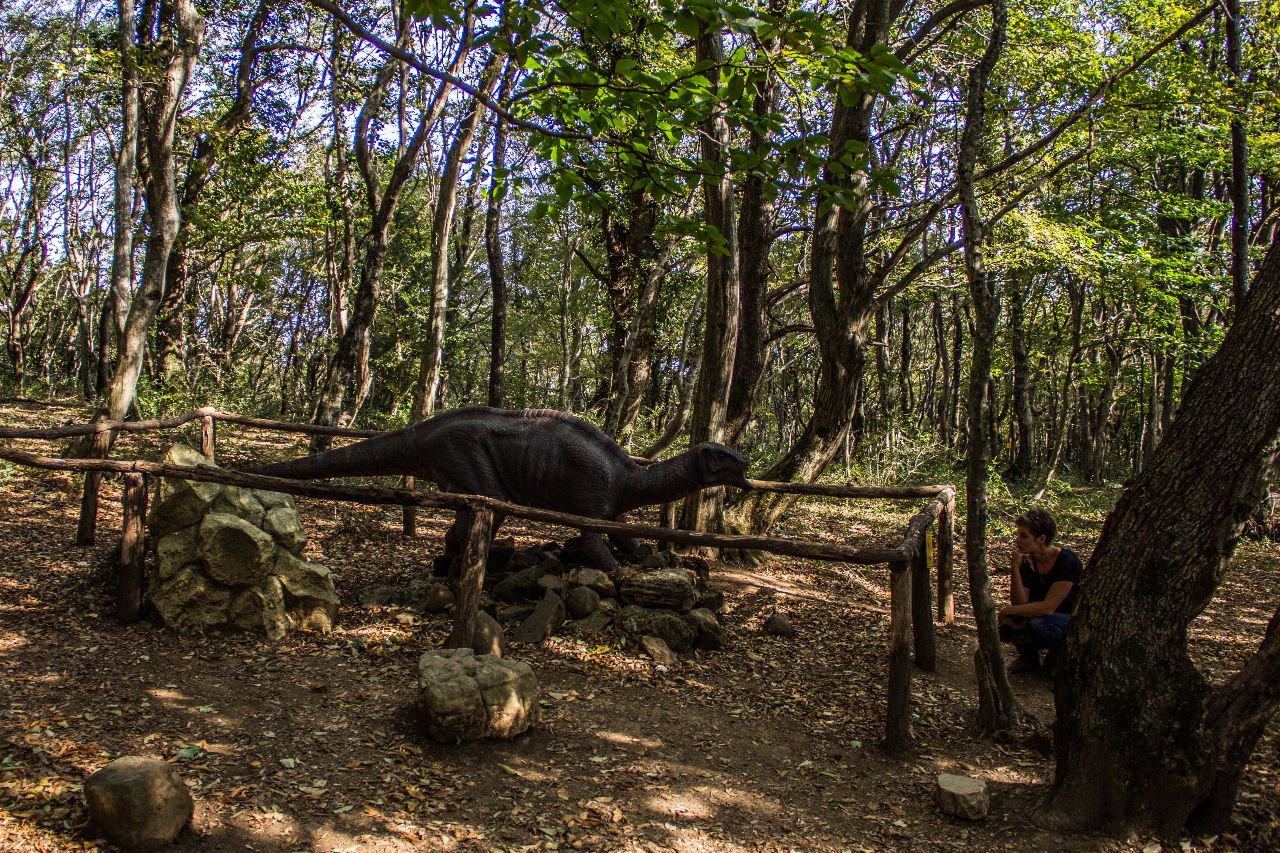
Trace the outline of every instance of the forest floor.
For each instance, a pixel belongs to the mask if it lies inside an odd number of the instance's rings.
[[[715,563],[711,582],[726,592],[727,646],[663,672],[638,651],[563,636],[537,648],[511,646],[508,656],[532,664],[543,689],[540,723],[513,741],[443,747],[415,734],[409,715],[420,653],[443,643],[449,619],[357,604],[361,589],[403,583],[427,570],[448,519],[425,515],[418,540],[403,539],[397,510],[300,500],[310,559],[333,568],[342,600],[338,629],[329,635],[298,634],[272,645],[239,636],[180,637],[147,621],[123,628],[115,620],[108,565],[119,526],[119,484],[105,485],[97,546],[74,547],[79,477],[0,465],[0,847],[4,851],[107,849],[89,823],[80,790],[84,778],[121,754],[149,754],[174,762],[196,797],[196,816],[173,850],[343,851],[568,849],[645,851],[916,850],[1044,850],[1277,849],[1280,845],[1280,727],[1273,721],[1246,774],[1232,831],[1212,839],[1124,839],[1045,831],[1031,819],[1052,775],[1052,760],[1023,745],[980,739],[969,728],[975,705],[971,656],[975,641],[961,556],[957,561],[957,623],[940,629],[937,673],[912,672],[914,757],[899,763],[881,753],[887,665],[887,570],[774,557],[760,568]],[[1245,543],[1216,601],[1194,625],[1195,654],[1210,679],[1223,680],[1251,653],[1280,597],[1280,545]],[[785,534],[871,546],[895,543],[920,502],[814,502],[799,507]],[[989,818],[971,823],[942,815],[932,797],[938,772],[964,773],[987,779],[993,799]],[[1107,496],[1059,501],[1064,543],[1087,556],[1100,525]],[[221,429],[219,451],[230,461],[289,455],[291,447],[259,433]],[[9,404],[0,408],[0,423],[31,426],[77,421],[83,413]],[[1020,699],[1045,722],[1053,717],[1051,682],[1034,674],[1013,679]],[[123,438],[114,458],[158,457],[160,436]],[[523,546],[565,536],[564,531],[512,524],[502,531]],[[777,608],[799,629],[792,639],[765,636],[759,625]],[[1007,566],[1008,538],[1000,530],[992,560]],[[50,453],[49,444],[13,443]]]

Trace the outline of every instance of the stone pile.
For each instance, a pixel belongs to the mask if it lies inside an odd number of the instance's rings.
[[[277,641],[295,628],[328,632],[336,620],[338,600],[329,569],[306,561],[301,556],[306,541],[292,497],[284,494],[206,482],[162,479],[152,500],[147,520],[149,540],[154,546],[157,570],[150,581],[148,596],[154,611],[166,625],[183,632],[220,628],[240,629]],[[166,463],[189,466],[214,464],[191,448],[175,444],[165,455]]]
[[[581,635],[594,635],[612,629],[644,649],[656,648],[644,638],[657,639],[673,653],[720,649],[726,640],[720,617],[724,604],[723,593],[707,590],[708,566],[705,560],[643,546],[613,573],[572,564],[573,539],[563,548],[554,543],[517,551],[510,539],[496,541],[490,549],[486,573],[486,593],[499,623],[510,627],[509,639],[522,644],[539,644],[554,634],[568,629]]]

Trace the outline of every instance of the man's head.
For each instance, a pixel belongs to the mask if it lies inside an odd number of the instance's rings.
[[[1054,517],[1047,510],[1040,508],[1034,508],[1015,518],[1015,525],[1021,530],[1026,531],[1031,537],[1044,546],[1051,544],[1056,536],[1057,526]],[[1042,536],[1044,541],[1039,542]]]

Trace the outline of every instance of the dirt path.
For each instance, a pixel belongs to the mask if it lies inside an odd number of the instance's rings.
[[[237,637],[183,638],[144,622],[124,629],[115,622],[103,562],[118,524],[117,486],[107,488],[99,545],[86,551],[72,547],[78,484],[69,475],[0,468],[0,850],[71,850],[105,846],[88,826],[78,787],[85,776],[121,754],[151,754],[175,761],[199,803],[193,828],[175,846],[180,850],[448,850],[541,849],[709,851],[897,849],[1128,850],[1152,841],[1046,834],[1027,820],[1052,773],[1050,761],[1023,746],[991,743],[971,736],[973,629],[964,622],[940,631],[938,674],[914,673],[916,756],[902,763],[887,760],[876,746],[883,730],[887,629],[885,572],[778,558],[760,568],[716,566],[712,581],[726,593],[728,646],[664,672],[635,652],[570,636],[509,654],[534,666],[544,690],[542,721],[532,733],[511,742],[442,747],[414,734],[407,712],[418,655],[443,642],[449,622],[392,608],[358,606],[361,588],[407,582],[437,553],[445,518],[424,519],[422,539],[404,540],[394,511],[299,502],[311,538],[307,557],[335,568],[343,603],[338,631],[268,645]],[[1226,586],[1228,598],[1208,613],[1196,639],[1209,666],[1232,667],[1255,645],[1276,598],[1277,548],[1250,547],[1241,569],[1258,575]],[[1247,779],[1236,833],[1215,842],[1221,849],[1264,849],[1277,840],[1277,733],[1274,725]],[[914,507],[909,503],[888,508],[813,504],[797,517],[795,532],[882,545],[897,536]],[[971,824],[942,816],[932,801],[934,775],[947,770],[987,778],[994,804],[989,819]],[[1032,677],[1016,681],[1022,700],[1045,720],[1053,714],[1048,680]],[[764,636],[758,626],[776,607],[799,629],[794,639]],[[523,545],[544,541],[556,531],[515,526],[503,530]],[[6,424],[31,413],[5,411]],[[961,584],[958,611],[968,602]]]

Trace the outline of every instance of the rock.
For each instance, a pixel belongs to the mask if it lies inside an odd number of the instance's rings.
[[[494,597],[500,600],[511,603],[532,599],[538,599],[542,597],[544,590],[538,586],[538,581],[545,572],[541,565],[523,568],[495,584],[491,591]]]
[[[232,601],[227,615],[233,624],[248,631],[261,634],[272,640],[279,640],[287,634],[292,624],[286,612],[283,588],[280,579],[270,575],[260,584],[243,592]]]
[[[761,628],[761,631],[766,634],[782,637],[792,637],[797,632],[787,616],[779,611],[775,611],[766,619]]]
[[[536,678],[528,663],[507,661],[491,655],[476,656],[472,649],[445,649],[426,652],[419,660],[419,693],[415,710],[419,725],[433,740],[448,743],[489,738],[510,738],[522,733],[537,721],[539,690]]]
[[[985,780],[954,774],[943,773],[937,775],[937,798],[942,811],[947,814],[972,820],[981,820],[987,816],[989,809],[989,799]]]
[[[674,555],[670,550],[658,553],[652,554],[645,556],[639,561],[638,565],[643,568],[671,568],[678,565],[673,559]]]
[[[698,608],[704,608],[715,613],[719,613],[723,612],[725,604],[725,598],[723,590],[707,590],[699,594],[695,607]]]
[[[275,548],[271,536],[239,517],[225,513],[210,512],[201,522],[197,546],[197,555],[204,564],[206,573],[217,582],[232,586],[255,586],[270,571]]]
[[[622,582],[619,590],[621,599],[625,604],[661,608],[670,608],[684,612],[692,609],[697,600],[697,596],[691,576],[682,569],[660,569],[635,575]]]
[[[165,625],[180,631],[189,630],[198,631],[226,623],[228,618],[227,609],[231,599],[231,592],[217,584],[193,567],[187,567],[159,585],[152,594],[151,601],[153,607]]]
[[[640,638],[640,644],[643,649],[656,663],[668,666],[673,666],[678,663],[679,658],[670,648],[665,641],[660,638],[652,636],[645,636]]]
[[[545,555],[538,549],[525,549],[513,552],[507,564],[506,569],[511,572],[516,572],[539,565],[545,559]]]
[[[515,621],[522,621],[534,612],[536,605],[528,604],[516,604],[501,609],[497,614],[497,621],[501,624],[506,624]]]
[[[215,501],[224,487],[215,483],[161,478],[149,507],[147,523],[156,537],[196,524],[209,506]],[[165,454],[164,461],[168,464],[191,466],[213,464],[211,460],[185,445],[175,444]]]
[[[668,609],[652,609],[636,605],[627,605],[616,615],[615,622],[618,628],[625,636],[638,643],[644,636],[653,636],[662,639],[674,651],[682,653],[691,649],[697,638],[695,630],[677,613]]]
[[[267,511],[264,516],[262,525],[264,530],[271,535],[278,544],[295,555],[300,555],[307,542],[307,538],[303,530],[300,519],[296,510],[292,505],[275,507]]]
[[[505,651],[505,637],[502,627],[495,618],[484,611],[478,611],[472,642],[472,648],[476,655],[490,655],[502,657]]]
[[[325,567],[303,561],[286,551],[280,551],[276,560],[275,573],[279,578],[285,594],[287,610],[294,624],[300,628],[327,633],[331,631],[336,620],[339,601],[330,570]]]
[[[617,595],[615,583],[606,572],[592,568],[576,568],[569,573],[569,581],[572,586],[579,586],[589,588],[598,594],[599,598],[609,598]]]
[[[708,650],[717,650],[723,648],[725,643],[725,632],[716,615],[706,608],[695,608],[683,615],[684,620],[693,628],[696,633],[695,647],[699,649]]]
[[[512,639],[523,644],[539,644],[546,641],[565,620],[566,614],[564,602],[555,592],[548,590],[528,618],[523,621],[513,634]]]
[[[90,816],[108,839],[125,850],[141,850],[158,848],[172,842],[192,818],[194,804],[191,795],[174,767],[161,759],[136,756],[125,756],[110,763],[86,779],[83,788]]]
[[[545,574],[537,580],[537,585],[542,589],[554,592],[563,598],[566,593],[568,587],[565,581],[561,576],[554,574]]]
[[[575,619],[580,619],[584,618],[597,610],[600,602],[600,596],[594,589],[584,586],[578,586],[569,591],[566,601],[566,609],[569,616]]]
[[[414,580],[410,585],[406,603],[418,610],[425,613],[436,613],[443,612],[455,603],[455,596],[453,591],[445,584],[429,580]]]
[[[253,490],[253,493],[257,499],[268,512],[273,509],[280,507],[285,507],[292,509],[296,512],[296,507],[293,496],[286,493],[266,490]]]
[[[172,577],[195,559],[199,527],[192,525],[160,537],[156,542],[157,574],[159,579],[164,580]]]
[[[591,635],[600,632],[612,625],[614,620],[614,614],[603,609],[598,609],[586,617],[575,621],[575,625],[578,632],[584,635]]]
[[[499,574],[508,571],[508,566],[515,552],[515,539],[508,539],[495,540],[490,544],[486,561],[486,574]]]
[[[211,506],[211,511],[234,515],[248,522],[253,526],[261,528],[264,524],[265,509],[252,491],[234,486],[227,485],[222,487],[218,496]]]

